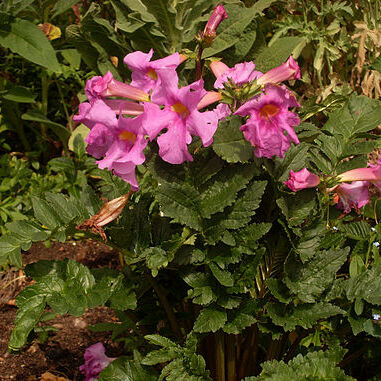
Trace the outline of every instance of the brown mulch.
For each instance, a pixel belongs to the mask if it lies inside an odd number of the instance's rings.
[[[0,381],[14,380],[25,381],[42,380],[41,376],[45,373],[44,380],[52,379],[46,376],[46,372],[51,373],[55,380],[66,379],[72,381],[84,380],[84,376],[79,371],[79,366],[84,363],[83,354],[87,347],[98,342],[102,342],[106,349],[106,354],[110,357],[119,357],[122,353],[122,346],[111,341],[109,332],[92,332],[87,327],[100,322],[117,322],[118,320],[112,310],[106,307],[98,307],[88,311],[80,317],[75,317],[67,315],[59,316],[47,323],[59,330],[55,332],[51,331],[47,340],[41,344],[37,336],[18,353],[8,353],[8,344],[17,310],[14,304],[15,296],[32,281],[26,278],[22,270],[10,268],[7,272],[0,273]],[[47,248],[41,243],[34,244],[28,252],[23,253],[23,261],[24,265],[43,259],[49,260],[60,259],[73,259],[91,268],[117,268],[119,264],[117,253],[104,244],[91,241],[85,242],[73,242],[62,243],[52,243],[51,247]]]

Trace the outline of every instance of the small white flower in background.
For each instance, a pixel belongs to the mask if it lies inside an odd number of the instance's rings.
[[[371,227],[371,231],[376,232],[376,229],[373,227]]]
[[[333,225],[332,230],[336,231],[340,230],[335,226],[334,227]]]
[[[380,246],[380,243],[376,241],[374,243],[373,241],[373,246],[378,247]]]
[[[378,314],[373,314],[373,320],[380,320],[381,316]]]

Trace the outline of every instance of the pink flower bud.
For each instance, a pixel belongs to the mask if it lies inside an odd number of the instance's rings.
[[[205,27],[203,34],[207,39],[213,38],[216,36],[216,32],[217,28],[222,21],[228,17],[227,13],[223,6],[220,3],[214,10]]]
[[[257,80],[258,84],[265,85],[263,84],[272,83],[276,84],[288,80],[299,79],[301,78],[300,69],[296,61],[295,61],[291,55],[288,60],[284,63],[277,67],[270,70],[263,75]]]
[[[341,182],[362,181],[380,181],[381,179],[381,166],[376,166],[372,168],[359,168],[348,171],[343,173],[338,176],[338,180]]]
[[[212,63],[211,61],[210,67],[212,71],[216,78],[218,78],[228,71],[229,71],[230,68],[227,65],[220,61],[213,61]]]
[[[320,178],[316,175],[311,173],[305,168],[297,172],[291,171],[290,170],[290,175],[289,180],[285,181],[284,184],[285,185],[293,191],[295,192],[301,190],[301,189],[310,188],[316,187],[320,182]]]

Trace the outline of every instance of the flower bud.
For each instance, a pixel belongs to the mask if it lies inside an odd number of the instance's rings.
[[[220,4],[214,9],[214,10],[205,27],[203,33],[203,40],[206,45],[210,45],[216,36],[216,32],[217,28],[222,21],[228,17],[227,13],[224,7]]]

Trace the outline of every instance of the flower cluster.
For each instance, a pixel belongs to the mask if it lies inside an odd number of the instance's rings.
[[[381,194],[381,158],[376,164],[368,163],[368,168],[359,168],[348,171],[339,175],[334,179],[340,184],[324,189],[329,193],[333,194],[333,199],[338,208],[343,210],[345,213],[349,213],[352,209],[358,210],[369,203],[372,188],[374,188],[378,194]],[[297,172],[291,170],[289,179],[283,183],[294,192],[307,188],[312,188],[318,186],[320,182],[320,177],[308,171],[309,170],[305,168]]]
[[[211,69],[217,78],[214,87],[219,91],[206,91],[202,79],[180,88],[176,69],[186,58],[178,53],[156,60],[152,59],[154,53],[152,49],[147,53],[137,51],[129,54],[124,58],[124,62],[132,72],[132,81],[128,84],[116,80],[111,72],[91,78],[86,85],[85,91],[88,101],[81,104],[74,120],[84,124],[91,130],[86,139],[88,153],[98,159],[97,163],[100,168],[110,170],[130,184],[133,191],[139,188],[135,172],[136,167],[145,161],[144,150],[149,142],[154,140],[158,143],[160,157],[172,165],[194,160],[187,148],[194,136],[199,137],[204,147],[209,146],[212,142],[220,120],[233,113],[248,118],[241,128],[244,136],[254,147],[254,154],[258,157],[283,157],[292,142],[298,145],[299,141],[293,128],[300,122],[296,114],[288,109],[300,106],[292,93],[281,82],[287,80],[300,78],[300,68],[291,56],[288,61],[264,74],[256,70],[253,62],[240,63],[231,68],[220,62],[212,62]],[[238,95],[243,86],[256,89],[255,93],[246,92],[244,97],[230,106],[222,102],[213,110],[200,112],[201,109],[223,99],[223,92],[230,86],[234,86]],[[213,13],[203,33],[212,38],[215,34],[217,27],[228,15],[220,4]]]

